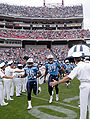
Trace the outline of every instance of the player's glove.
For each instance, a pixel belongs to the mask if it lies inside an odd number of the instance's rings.
[[[33,76],[35,77],[28,79],[31,80],[32,80],[36,78],[36,76]]]
[[[35,76],[32,78],[35,79],[37,77]]]

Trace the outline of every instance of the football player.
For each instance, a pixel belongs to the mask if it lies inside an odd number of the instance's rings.
[[[52,60],[55,58],[51,55],[48,55],[47,60],[48,58],[48,63],[45,65],[46,69],[45,73],[44,80],[46,80],[46,76],[49,72],[48,86],[48,89],[50,97],[49,103],[52,103],[53,97],[53,88],[54,87],[50,86],[50,82],[54,81],[53,80],[53,79],[57,81],[59,80],[58,73],[58,68],[61,69],[60,64],[56,61]],[[59,92],[58,85],[55,86],[56,94],[56,101],[60,100],[59,99],[58,94]]]
[[[23,78],[27,76],[28,80],[27,81],[27,86],[28,100],[28,109],[27,107],[28,110],[32,109],[31,100],[31,94],[33,88],[33,92],[35,95],[39,93],[40,91],[41,93],[41,87],[38,88],[38,82],[37,78],[41,76],[41,72],[39,70],[37,66],[34,66],[33,61],[32,57],[31,59],[30,57],[27,61],[27,67],[24,68],[25,73],[23,73],[25,74],[20,77]]]

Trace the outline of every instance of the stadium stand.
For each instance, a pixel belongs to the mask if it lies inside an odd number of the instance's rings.
[[[78,29],[74,30],[76,29],[70,30],[56,30],[58,31],[52,30],[46,30],[42,31],[38,30],[29,30],[31,31],[23,30],[24,31],[20,30],[12,30],[8,29],[10,30],[6,29],[0,29],[0,37],[7,38],[15,38],[19,39],[17,38],[22,39],[71,39],[86,38],[90,38],[90,31],[82,29]]]
[[[10,15],[24,17],[39,18],[64,18],[73,17],[77,17],[82,16],[83,12],[83,8],[82,5],[76,6],[72,6],[60,7],[62,6],[53,8],[45,7],[32,7],[26,6],[28,7],[24,6],[19,6],[4,4],[0,4],[0,14],[8,15],[12,16]]]
[[[53,53],[56,57],[58,59],[62,61],[63,60],[67,57],[68,50],[68,46],[67,45],[63,45],[65,46],[57,47],[57,46],[53,48],[52,47],[52,51],[51,53],[51,50],[47,49],[48,48],[39,49],[31,48],[27,49],[23,48],[0,48],[0,62],[2,62],[4,60],[6,62],[10,60],[13,60],[16,64],[19,63],[23,63],[24,57],[25,56],[27,56],[33,58],[35,63],[39,63],[41,62],[45,63],[47,60],[47,56],[52,53],[53,52]]]
[[[28,49],[22,48],[0,48],[0,60],[3,61],[4,60],[6,62],[10,60],[12,60],[17,63],[22,63],[24,56],[26,56],[30,57],[34,59],[34,62],[40,63],[38,62],[44,62],[45,63],[46,58],[47,60],[47,55],[49,55],[51,53],[49,49],[45,48],[41,49],[29,48]]]
[[[69,49],[67,45],[62,45],[60,46],[56,46],[52,47],[52,51],[56,58],[57,59],[60,61],[66,60],[64,59],[67,57]]]
[[[83,5],[67,6],[60,6],[50,7],[46,6],[40,7],[20,6],[5,4],[0,4],[0,47],[22,47],[24,48],[29,47],[36,45],[40,46],[41,45],[45,47],[49,48],[53,47],[51,45],[55,43],[56,44],[60,44],[60,45],[64,44],[68,44],[68,46],[72,47],[72,44],[82,43],[82,44],[87,42],[85,41],[90,39],[90,32],[89,30],[85,30],[83,26]]]

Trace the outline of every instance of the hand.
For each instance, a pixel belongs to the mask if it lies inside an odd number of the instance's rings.
[[[11,79],[15,79],[15,77],[11,77]]]
[[[21,78],[21,76],[18,76],[18,78]]]
[[[32,78],[35,79],[37,77],[35,76]]]
[[[44,83],[46,83],[46,80],[44,80]]]
[[[50,86],[54,86],[58,84],[58,81],[57,81],[53,79],[53,82],[50,82]]]

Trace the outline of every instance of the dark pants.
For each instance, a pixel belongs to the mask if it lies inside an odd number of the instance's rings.
[[[50,82],[53,82],[52,78],[53,79],[57,81],[59,81],[59,80],[58,76],[54,75],[50,75],[49,77],[48,84],[48,90],[50,97],[52,94],[53,88],[54,87],[50,86]],[[59,85],[55,85],[56,94],[58,94],[59,91],[58,86]]]
[[[28,101],[32,100],[31,99],[31,94],[33,88],[33,92],[35,95],[39,92],[38,91],[37,81],[31,81],[33,82],[28,81],[27,84],[27,89],[28,97]]]

